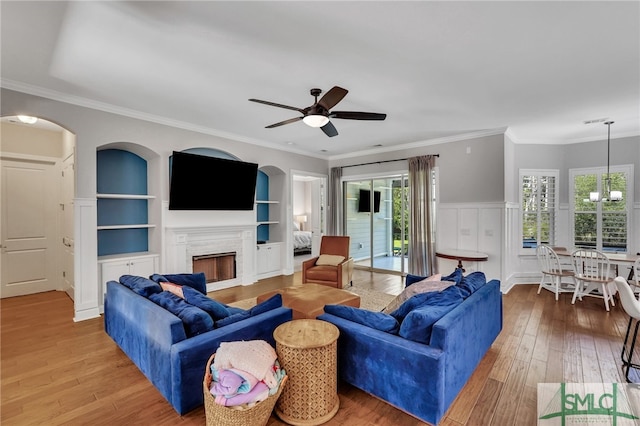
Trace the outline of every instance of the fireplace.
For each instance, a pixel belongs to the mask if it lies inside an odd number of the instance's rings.
[[[166,273],[181,273],[204,272],[208,283],[208,291],[212,291],[255,282],[254,268],[255,236],[255,226],[245,225],[232,225],[228,226],[182,227],[166,227]]]
[[[192,268],[194,273],[204,273],[206,278],[207,283],[229,280],[236,278],[236,252],[228,252],[226,253],[220,253],[192,256]]]

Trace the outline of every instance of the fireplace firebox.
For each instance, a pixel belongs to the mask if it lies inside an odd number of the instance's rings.
[[[207,284],[208,283],[228,280],[236,278],[236,252],[227,252],[225,253],[205,254],[192,257],[192,266],[194,274],[202,272],[205,274]]]

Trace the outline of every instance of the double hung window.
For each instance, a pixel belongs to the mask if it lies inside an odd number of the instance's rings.
[[[556,221],[558,205],[558,193],[557,189],[559,172],[555,170],[529,170],[521,169],[520,174],[520,190],[522,249],[534,249],[540,244],[555,244],[556,236]]]
[[[593,248],[607,252],[620,252],[624,253],[628,251],[628,231],[630,223],[630,215],[631,201],[628,196],[633,193],[632,185],[633,173],[633,166],[612,166],[608,175],[606,168],[576,169],[569,170],[570,186],[571,227],[574,247]],[[619,201],[608,201],[608,191],[620,191],[623,199]],[[610,179],[610,188],[607,184],[607,175]],[[594,193],[598,193],[598,197],[592,197]]]

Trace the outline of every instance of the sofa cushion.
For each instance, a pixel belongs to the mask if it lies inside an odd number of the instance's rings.
[[[481,287],[486,284],[486,277],[484,273],[479,271],[477,271],[467,275],[463,277],[461,281],[457,286],[461,291],[464,298],[469,296]]]
[[[119,282],[141,296],[148,298],[151,294],[159,293],[163,291],[159,284],[153,281],[143,277],[130,275],[124,275],[120,277]]]
[[[326,265],[322,266],[314,266],[306,270],[306,276],[308,280],[321,281],[331,281],[336,282],[338,278],[338,269],[334,266],[329,266]]]
[[[413,283],[407,287],[386,306],[381,312],[389,314],[398,309],[400,305],[416,294],[431,292],[436,291],[441,291],[455,284],[450,281],[439,281],[441,274],[437,274],[417,282]]]
[[[229,316],[230,312],[223,304],[204,295],[198,291],[185,285],[182,290],[186,302],[203,310],[209,314],[214,322],[216,321]]]
[[[344,256],[336,255],[325,254],[321,254],[318,258],[315,264],[317,266],[336,266],[343,262],[345,258]]]
[[[380,312],[369,311],[364,309],[341,305],[325,305],[324,309],[325,313],[331,314],[375,329],[393,334],[397,334],[399,329],[399,324],[397,320],[390,315]]]
[[[180,285],[184,285],[188,286],[197,290],[203,294],[207,295],[206,282],[206,278],[204,273],[199,273],[189,274],[185,273],[183,274],[168,274],[162,275],[158,274],[154,274],[149,278],[156,282],[168,282]]]
[[[412,311],[423,306],[447,306],[451,304],[460,304],[463,300],[463,296],[461,293],[460,289],[453,285],[440,292],[434,292],[420,293],[411,297],[396,310],[390,313],[398,322],[402,323],[407,315]]]
[[[183,323],[187,337],[195,336],[214,329],[214,323],[211,317],[208,313],[201,309],[188,303],[184,300],[172,293],[167,291],[153,294],[149,296],[150,300],[167,310],[181,319]]]
[[[279,293],[275,295],[248,310],[243,310],[239,312],[232,314],[225,318],[219,320],[215,322],[216,328],[219,328],[263,313],[282,306],[282,297]]]

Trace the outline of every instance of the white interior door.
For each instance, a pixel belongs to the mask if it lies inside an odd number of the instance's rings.
[[[63,161],[62,170],[61,193],[61,222],[60,226],[61,232],[61,248],[62,258],[61,262],[62,270],[62,282],[63,288],[73,300],[75,291],[74,284],[74,205],[75,183],[74,160],[74,155],[71,155]]]
[[[58,181],[54,163],[33,161],[1,160],[1,214],[1,259],[0,298],[9,297],[57,289],[59,283],[56,279],[56,253],[55,249],[57,193],[58,189]]]
[[[324,233],[324,224],[326,223],[324,203],[326,197],[324,192],[326,185],[324,184],[325,178],[317,178],[312,181],[310,186],[311,190],[311,204],[310,227],[312,234],[312,256],[317,256],[319,252],[321,238]]]

